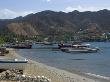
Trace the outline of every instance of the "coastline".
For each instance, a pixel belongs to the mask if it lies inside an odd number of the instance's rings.
[[[25,76],[26,75],[33,76],[37,75],[35,76],[46,76],[46,77],[51,79],[52,82],[110,82],[110,79],[107,80],[107,78],[104,78],[100,76],[96,75],[96,76],[93,74],[87,73],[89,74],[85,74],[75,71],[71,73],[64,70],[59,69],[54,67],[48,66],[42,63],[39,63],[35,61],[31,60],[29,60],[29,62],[25,68],[24,71]],[[23,58],[25,58],[16,53],[16,50],[13,50],[13,57],[18,58],[16,57]]]
[[[53,67],[48,66],[44,64],[40,63],[30,60],[30,63],[31,65],[26,66],[30,68],[26,68],[26,69],[24,73],[24,74],[29,75],[31,76],[32,74],[32,76],[38,74],[36,75],[45,76],[51,79],[52,81],[53,82],[110,82],[104,79],[98,78],[94,76],[89,76],[79,73],[80,72],[71,73],[64,70],[63,70]],[[35,70],[30,70],[33,69]]]

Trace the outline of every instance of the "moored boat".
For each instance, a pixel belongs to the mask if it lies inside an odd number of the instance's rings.
[[[53,45],[53,43],[51,42],[44,41],[43,44],[46,45]]]
[[[74,52],[87,53],[91,53],[96,52],[100,49],[91,47],[90,46],[85,44],[86,45],[82,44],[75,44],[69,45],[61,44],[60,46],[59,44],[59,49],[60,47],[61,51],[68,52]]]
[[[22,49],[31,49],[32,48],[32,44],[22,43],[18,43],[14,44],[8,44],[8,47],[6,44],[5,47],[9,48]]]

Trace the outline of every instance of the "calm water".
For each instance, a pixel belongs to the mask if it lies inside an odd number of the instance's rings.
[[[69,71],[73,72],[71,71],[75,70],[84,72],[97,74],[110,77],[110,43],[106,42],[108,43],[100,42],[94,42],[90,43],[90,44],[100,48],[100,51],[96,53],[67,53],[59,51],[53,51],[50,49],[36,49],[20,50],[16,52],[18,53],[22,56],[26,58],[34,60],[38,62],[39,62],[55,67]]]

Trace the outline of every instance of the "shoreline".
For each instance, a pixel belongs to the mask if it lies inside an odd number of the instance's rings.
[[[46,77],[51,79],[52,81],[53,82],[110,82],[110,79],[108,78],[106,78],[102,76],[88,73],[87,74],[85,73],[86,74],[76,71],[74,71],[71,73],[67,71],[53,67],[49,66],[45,64],[41,63],[31,60],[29,60],[29,62],[26,67],[24,71],[25,76],[26,75],[33,76],[35,75],[40,76],[46,76]],[[13,54],[16,58],[18,57],[21,58],[25,58],[16,53],[16,50],[13,50],[14,53]]]

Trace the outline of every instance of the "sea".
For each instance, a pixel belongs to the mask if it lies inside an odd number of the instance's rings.
[[[26,58],[29,59],[42,63],[43,63],[50,66],[65,70],[70,72],[79,71],[84,73],[88,73],[89,75],[89,73],[102,76],[109,77],[110,77],[110,42],[86,42],[86,44],[91,44],[90,46],[94,47],[98,47],[99,49],[99,51],[95,53],[69,53],[63,52],[59,50],[50,49],[52,48],[50,47],[55,47],[55,45],[51,45],[49,46],[34,44],[32,49],[23,49],[17,50],[17,53]]]

